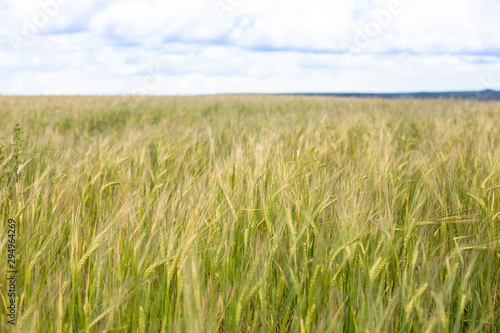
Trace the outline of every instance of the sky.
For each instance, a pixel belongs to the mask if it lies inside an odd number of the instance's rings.
[[[443,91],[500,89],[500,1],[495,0],[181,0],[0,0],[0,95],[189,95],[226,93],[391,92]]]

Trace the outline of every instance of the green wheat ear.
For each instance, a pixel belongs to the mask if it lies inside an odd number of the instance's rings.
[[[139,325],[138,332],[142,333],[146,332],[146,318],[144,310],[142,306],[140,306],[139,309]]]
[[[333,332],[414,332],[454,331],[489,332],[500,326],[498,288],[500,281],[500,201],[500,133],[495,125],[500,123],[500,102],[462,102],[451,100],[409,100],[351,99],[323,97],[249,96],[150,97],[138,101],[122,97],[45,97],[21,98],[0,96],[0,213],[17,221],[16,255],[17,293],[12,299],[19,306],[17,330],[24,332]],[[1,262],[10,251],[2,228],[0,243]],[[0,332],[16,329],[5,325],[5,311],[0,311]],[[1,264],[0,283],[3,293],[6,273]]]

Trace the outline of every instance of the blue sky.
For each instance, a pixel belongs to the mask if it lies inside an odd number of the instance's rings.
[[[84,2],[73,0],[1,0],[0,5],[0,94],[146,94],[159,95],[233,93],[331,92],[392,92],[500,89],[500,36],[499,32],[500,0],[311,0],[307,1],[289,0],[88,0]]]

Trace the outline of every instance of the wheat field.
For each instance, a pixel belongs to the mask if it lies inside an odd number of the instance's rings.
[[[500,103],[450,100],[397,100],[255,95],[251,96],[160,97],[0,97],[0,208],[2,215],[0,234],[0,332],[500,332],[500,130]],[[7,219],[16,221],[17,325],[7,324]]]

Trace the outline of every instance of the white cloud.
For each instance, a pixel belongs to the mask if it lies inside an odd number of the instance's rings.
[[[72,94],[127,94],[147,79],[151,68],[160,68],[165,80],[146,92],[153,94],[187,94],[229,92],[399,91],[476,89],[478,79],[490,75],[500,75],[500,36],[495,29],[500,11],[500,2],[493,0],[417,0],[347,0],[343,1],[313,0],[306,2],[295,0],[241,0],[220,19],[214,6],[215,0],[177,0],[168,2],[157,0],[91,0],[84,3],[70,0],[42,0],[38,2],[23,0],[10,1],[0,5],[0,93],[9,94],[67,93]],[[391,7],[390,2],[399,1],[401,11],[389,15],[385,24],[372,13],[386,13]],[[359,50],[347,60],[341,53],[347,43]],[[49,18],[43,25],[32,20],[44,13]],[[367,38],[367,29],[378,25],[379,31]],[[11,38],[21,41],[16,49],[12,48]],[[29,30],[29,24],[36,24],[36,32]],[[50,2],[53,12],[44,10]],[[356,42],[365,38],[366,46]]]

